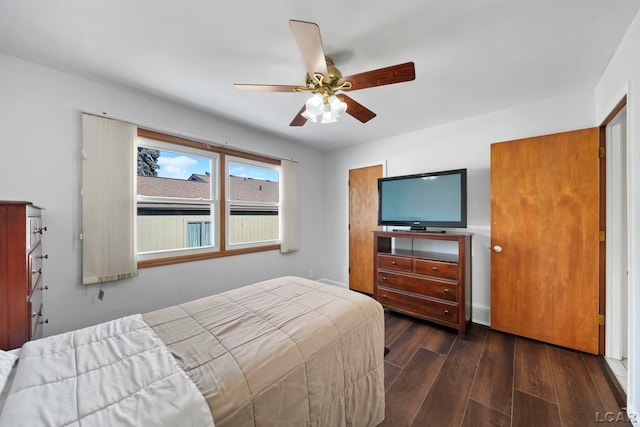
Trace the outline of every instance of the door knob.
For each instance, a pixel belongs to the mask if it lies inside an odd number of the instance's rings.
[[[503,252],[502,251],[502,247],[497,245],[493,247],[493,251],[497,253]]]

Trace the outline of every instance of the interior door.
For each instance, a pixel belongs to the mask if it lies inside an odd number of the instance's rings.
[[[598,129],[594,128],[500,143],[491,145],[491,239],[492,243],[491,270],[491,327],[505,332],[591,353],[598,354],[599,240],[599,176]]]
[[[382,229],[377,224],[378,201],[377,196],[377,180],[382,177],[382,165],[373,166],[349,170],[349,285],[350,289],[366,293],[373,294],[374,269],[373,262],[373,231]]]

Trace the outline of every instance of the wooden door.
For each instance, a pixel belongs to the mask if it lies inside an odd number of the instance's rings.
[[[598,352],[599,245],[599,176],[598,129],[594,128],[495,144],[491,145],[491,240],[493,249],[491,259],[491,327],[498,330],[594,354]]]
[[[377,180],[382,177],[382,164],[369,167],[349,170],[349,287],[353,290],[373,294],[374,267],[373,262],[373,230],[382,230],[377,224],[378,198],[377,191]]]

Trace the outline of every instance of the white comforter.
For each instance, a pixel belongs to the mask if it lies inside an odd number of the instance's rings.
[[[213,427],[213,420],[205,400],[194,384],[181,369],[158,337],[138,314],[91,327],[26,343],[21,350],[17,366],[0,416],[0,427],[37,426],[174,426]]]

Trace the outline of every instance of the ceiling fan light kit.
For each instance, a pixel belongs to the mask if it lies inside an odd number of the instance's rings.
[[[305,105],[306,109],[301,115],[304,118],[315,123],[333,123],[347,111],[347,104],[336,96],[335,93],[340,90],[350,89],[353,85],[348,81],[337,83],[342,76],[340,72],[333,64],[333,60],[329,57],[325,57],[327,70],[329,77],[329,81],[325,83],[325,76],[320,73],[314,73],[312,77],[307,74],[306,82],[306,86],[295,88],[294,91],[299,92],[310,92],[314,94],[307,101]]]
[[[290,26],[299,49],[307,68],[307,74],[304,86],[235,84],[236,89],[246,91],[287,92],[307,92],[313,94],[294,118],[289,126],[303,126],[308,120],[317,123],[333,123],[346,112],[363,123],[369,122],[376,114],[346,95],[336,96],[336,92],[354,90],[415,80],[415,70],[414,63],[410,62],[344,77],[334,65],[333,60],[325,55],[318,25],[311,22],[289,20]]]
[[[306,110],[300,114],[308,120],[315,123],[333,123],[347,111],[347,104],[334,95],[316,93],[310,97],[305,104]]]

